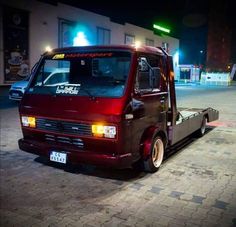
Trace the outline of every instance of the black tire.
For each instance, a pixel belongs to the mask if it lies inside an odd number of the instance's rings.
[[[159,168],[163,160],[164,154],[164,145],[163,140],[160,136],[156,136],[158,137],[155,137],[152,143],[150,154],[147,160],[144,160],[143,165],[144,163],[144,171],[152,173],[156,172]]]
[[[202,121],[201,126],[196,132],[196,136],[198,137],[202,137],[205,133],[206,131],[206,127],[207,119],[204,115]]]

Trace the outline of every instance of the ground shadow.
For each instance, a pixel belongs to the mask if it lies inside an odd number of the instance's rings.
[[[0,109],[5,109],[17,107],[19,105],[19,101],[10,100],[8,96],[9,88],[10,87],[0,87]]]
[[[108,179],[117,180],[121,182],[131,182],[144,177],[149,174],[142,171],[142,167],[140,165],[135,168],[123,169],[118,169],[108,168],[97,166],[81,164],[76,165],[68,164],[67,165],[51,162],[46,158],[44,157],[38,157],[34,160],[37,162],[51,167],[61,169],[67,172],[75,174],[81,174],[98,177],[99,178],[103,178]],[[192,134],[173,146],[167,149],[164,161],[168,161],[168,159],[172,158],[184,149],[191,145],[192,143],[198,139]],[[207,127],[206,130],[206,134],[213,130],[215,128],[213,127]]]
[[[34,159],[37,162],[51,167],[61,169],[67,172],[74,174],[81,174],[98,177],[98,178],[102,178],[115,180],[124,181],[132,181],[141,178],[147,174],[143,172],[138,168],[117,169],[105,167],[82,164],[75,165],[71,164],[70,163],[65,165],[63,164],[51,162],[45,157],[38,157]]]
[[[165,162],[166,161],[171,158],[172,158],[184,149],[185,149],[189,146],[194,142],[200,139],[195,133],[193,133],[174,145],[170,147],[166,150],[165,158]],[[207,134],[213,130],[214,130],[215,127],[213,126],[207,126],[206,129],[205,134],[203,136]]]
[[[6,109],[18,107],[19,103],[18,101],[8,100],[6,102],[6,99],[1,99],[1,96],[0,99],[0,109]]]

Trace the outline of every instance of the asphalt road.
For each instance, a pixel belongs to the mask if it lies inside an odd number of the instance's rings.
[[[208,129],[206,135],[200,139],[188,138],[177,146],[173,147],[158,172],[154,174],[147,174],[133,169],[119,170],[106,169],[83,165],[66,167],[50,163],[45,159],[18,150],[17,140],[22,137],[18,114],[17,103],[7,100],[7,89],[0,88],[0,226],[84,226],[198,226],[236,226],[236,87],[213,87],[191,86],[178,86],[176,88],[179,106],[204,108],[210,106],[220,111],[220,119],[212,124]]]

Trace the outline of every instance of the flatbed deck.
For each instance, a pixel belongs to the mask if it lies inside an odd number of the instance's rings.
[[[210,122],[218,119],[219,115],[218,111],[212,108],[201,109],[197,108],[179,108],[178,111],[179,115],[178,120],[177,120],[175,125],[169,125],[168,127],[169,141],[170,145],[172,145],[178,142],[187,136],[200,129],[202,125],[203,119],[206,118],[208,123],[209,122]]]

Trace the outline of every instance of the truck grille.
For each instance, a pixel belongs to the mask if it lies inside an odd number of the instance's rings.
[[[92,134],[91,125],[87,124],[77,123],[64,121],[52,120],[41,118],[37,118],[36,121],[36,125],[37,129],[43,130],[46,131],[63,133],[77,135],[82,135],[91,136]]]
[[[65,143],[66,144],[74,145],[78,147],[83,149],[84,147],[84,143],[81,139],[77,138],[73,138],[61,136],[58,136],[49,134],[45,134],[45,140],[53,142]]]

